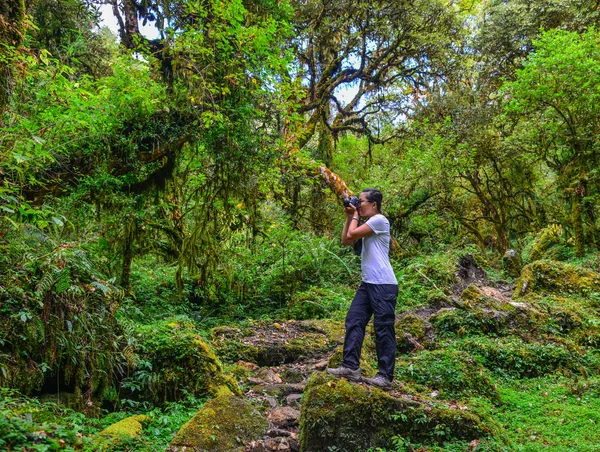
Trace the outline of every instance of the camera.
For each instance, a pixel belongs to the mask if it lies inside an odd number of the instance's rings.
[[[344,207],[348,207],[351,205],[355,206],[353,207],[358,207],[359,205],[359,199],[355,196],[351,196],[349,197],[344,199],[343,202]]]

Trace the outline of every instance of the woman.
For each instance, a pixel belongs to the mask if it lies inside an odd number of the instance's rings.
[[[389,220],[381,213],[382,194],[378,189],[368,188],[360,192],[358,208],[352,205],[345,207],[347,216],[342,233],[342,245],[351,245],[357,240],[363,240],[361,257],[362,281],[349,309],[346,319],[346,331],[342,364],[337,368],[328,368],[327,372],[333,375],[347,378],[352,381],[363,381],[374,386],[386,389],[391,388],[394,372],[396,353],[396,343],[394,326],[395,318],[395,308],[398,291],[397,281],[389,260],[390,234]],[[372,379],[362,379],[359,366],[361,350],[367,324],[373,314],[378,368],[378,374]],[[359,225],[360,216],[368,218],[364,224]]]

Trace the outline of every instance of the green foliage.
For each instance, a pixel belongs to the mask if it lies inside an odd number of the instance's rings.
[[[507,113],[517,119],[524,118],[517,132],[532,148],[540,160],[557,173],[558,188],[567,201],[564,207],[562,223],[569,226],[569,232],[574,238],[575,256],[582,257],[585,253],[584,219],[586,213],[581,203],[584,197],[595,197],[599,188],[593,172],[597,166],[594,155],[597,147],[597,133],[600,128],[597,85],[600,81],[600,54],[598,50],[598,34],[595,29],[591,28],[584,33],[567,32],[562,30],[550,30],[542,34],[538,40],[534,41],[535,51],[525,63],[523,69],[518,71],[516,80],[505,85],[503,93],[511,98],[507,106]],[[596,230],[595,219],[588,216],[585,229]]]
[[[311,286],[308,290],[294,294],[288,308],[288,317],[295,319],[341,318],[345,317],[345,310],[352,299],[354,294],[350,288],[346,288],[339,286],[340,291],[338,292],[330,289]]]
[[[216,396],[220,394],[239,394],[240,390],[235,381],[224,373],[223,366],[209,345],[200,337],[191,321],[187,318],[164,319],[148,325],[131,325],[129,332],[131,338],[129,347],[124,350],[128,374],[121,382],[120,393],[121,403],[135,407],[148,405],[147,401],[155,405],[170,401],[177,401],[189,394],[196,396]]]
[[[71,388],[79,398],[79,408],[84,408],[84,401],[91,401],[94,395],[101,396],[105,388],[110,385],[115,370],[120,331],[114,316],[121,295],[120,291],[96,272],[89,257],[77,244],[62,241],[58,234],[45,234],[34,226],[23,225],[19,228],[6,230],[4,252],[0,258],[4,271],[0,275],[0,315],[2,326],[0,330],[0,381],[2,385],[20,389],[26,393],[40,389],[44,380],[53,378],[59,385]]]
[[[451,347],[467,352],[495,374],[513,379],[537,377],[554,373],[558,371],[566,371],[567,373],[584,374],[596,372],[600,363],[597,356],[590,354],[585,354],[573,344],[568,341],[527,342],[517,337],[507,337],[496,339],[474,336],[455,342]]]
[[[432,391],[439,392],[440,399],[464,399],[475,396],[484,396],[497,403],[501,400],[494,386],[494,383],[488,371],[480,365],[477,361],[462,350],[454,349],[441,349],[432,351],[423,351],[407,359],[400,360],[396,368],[396,376],[403,381],[427,386]]]
[[[452,248],[442,252],[436,252],[432,254],[422,254],[413,258],[406,258],[402,261],[392,262],[399,286],[398,306],[401,311],[409,308],[419,306],[445,297],[444,291],[448,289],[455,281],[459,256],[466,255],[475,250]]]
[[[5,388],[0,388],[0,447],[4,450],[24,450],[39,451],[60,450],[66,448],[70,450],[80,449],[89,441],[81,434],[93,431],[89,426],[83,414],[64,408],[52,403],[41,403],[35,399],[28,398],[15,391]]]
[[[205,401],[189,396],[179,402],[168,402],[161,408],[153,408],[146,413],[150,422],[145,423],[141,435],[135,438],[97,438],[97,433],[119,421],[133,415],[129,412],[112,413],[99,419],[86,417],[80,413],[50,402],[41,402],[36,399],[27,397],[3,387],[0,392],[0,447],[7,450],[18,450],[22,448],[33,451],[68,450],[118,450],[152,452],[158,449],[165,449],[183,424],[195,414]]]
[[[503,402],[502,406],[494,408],[495,418],[505,426],[512,442],[511,450],[532,452],[544,449],[557,451],[569,451],[584,452],[593,450],[597,445],[597,424],[600,420],[598,416],[598,399],[590,394],[581,396],[573,395],[570,389],[574,383],[572,380],[561,378],[537,378],[532,380],[504,383],[500,384],[499,389]],[[481,450],[488,450],[483,442]]]
[[[359,279],[356,259],[348,251],[342,251],[336,240],[325,237],[315,237],[310,234],[292,229],[283,224],[274,223],[270,225],[264,237],[257,239],[253,246],[248,247],[240,235],[233,237],[227,249],[228,260],[221,262],[217,269],[209,278],[205,288],[199,287],[195,290],[194,296],[201,300],[200,315],[218,315],[223,317],[244,318],[251,316],[301,315],[305,317],[313,314],[310,308],[297,305],[301,298],[305,298],[312,287],[329,287],[331,291],[324,304],[327,308],[340,305],[343,298],[349,299],[352,295],[347,287],[356,284]],[[319,308],[315,307],[315,315],[319,316]]]

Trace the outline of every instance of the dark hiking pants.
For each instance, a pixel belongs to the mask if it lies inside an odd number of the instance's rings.
[[[394,325],[395,321],[395,308],[398,291],[398,286],[391,284],[372,284],[362,282],[353,300],[346,317],[346,331],[343,354],[343,366],[353,369],[358,369],[360,365],[360,357],[366,326],[373,314],[377,357],[379,373],[392,380],[394,375],[396,352],[396,342]]]

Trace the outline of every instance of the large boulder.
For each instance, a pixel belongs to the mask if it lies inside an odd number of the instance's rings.
[[[130,397],[136,397],[150,400],[159,404],[165,400],[174,401],[188,393],[198,396],[208,396],[213,397],[223,394],[242,394],[236,380],[224,373],[222,364],[208,344],[200,337],[191,321],[183,319],[171,319],[139,327],[135,332],[134,353],[128,355],[130,362],[131,376],[124,380],[122,393]],[[133,388],[132,394],[126,394],[127,388]]]
[[[170,452],[197,451],[205,451],[226,452],[243,451],[248,443],[262,439],[268,429],[268,421],[258,412],[254,406],[238,397],[229,395],[223,395],[207,402],[194,417],[183,426],[171,442]]]
[[[476,414],[463,407],[420,401],[415,398],[395,397],[381,390],[360,384],[354,384],[342,379],[335,379],[323,373],[314,373],[309,380],[303,399],[300,422],[300,447],[302,451],[322,451],[331,448],[337,450],[355,451],[378,447],[394,449],[393,438],[400,436],[415,441],[427,443],[434,443],[451,437],[466,440],[471,440],[490,435],[502,436],[501,429],[491,419],[485,422]]]
[[[440,336],[476,334],[505,334],[512,331],[535,330],[546,320],[547,316],[541,311],[526,303],[513,301],[496,288],[472,284],[465,289],[459,298],[454,299],[454,307],[442,308],[429,319]]]
[[[600,274],[586,269],[580,268],[561,262],[541,260],[532,263],[524,267],[514,292],[515,296],[523,296],[532,292],[548,292],[587,295],[591,293],[600,291]]]

